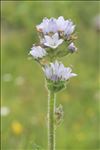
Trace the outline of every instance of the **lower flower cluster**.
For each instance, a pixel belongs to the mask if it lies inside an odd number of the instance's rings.
[[[54,91],[57,92],[61,90],[66,87],[66,82],[64,81],[68,81],[71,77],[77,76],[77,74],[73,73],[72,74],[72,69],[69,67],[64,67],[64,66],[61,62],[55,61],[55,62],[48,64],[50,65],[45,65],[43,68],[43,70],[45,74],[47,81],[48,84],[47,85],[49,89]]]
[[[54,82],[65,81],[72,77],[76,76],[76,74],[71,72],[73,70],[69,67],[64,67],[64,65],[60,62],[56,61],[53,63],[48,64],[50,65],[45,65],[45,67],[43,68],[46,78]]]

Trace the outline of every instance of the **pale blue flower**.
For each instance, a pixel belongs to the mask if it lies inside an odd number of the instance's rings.
[[[36,59],[41,58],[47,55],[47,51],[46,53],[45,49],[43,49],[43,48],[39,46],[35,46],[33,45],[32,49],[31,47],[32,51],[31,49],[30,54]]]
[[[77,76],[77,74],[70,72],[73,70],[69,67],[64,67],[64,66],[61,62],[55,61],[54,63],[50,63],[50,65],[47,65],[43,68],[46,78],[50,80],[55,82],[59,81],[63,81],[67,80],[72,77]]]
[[[69,44],[71,45],[68,46],[68,49],[71,51],[69,52],[73,52],[77,51],[77,47],[75,46],[73,42]]]
[[[44,45],[54,49],[57,48],[61,43],[62,45],[63,39],[59,39],[59,37],[58,33],[55,33],[55,34],[51,36],[45,35],[44,38]]]

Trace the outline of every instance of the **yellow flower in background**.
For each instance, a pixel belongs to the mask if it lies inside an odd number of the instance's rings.
[[[21,125],[22,124],[17,121],[13,121],[11,125],[12,132],[17,135],[20,135],[23,131],[23,126]]]

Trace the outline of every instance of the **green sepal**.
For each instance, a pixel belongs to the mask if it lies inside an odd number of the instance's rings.
[[[66,82],[64,81],[60,81],[54,82],[50,80],[47,80],[47,86],[49,90],[55,92],[55,93],[60,91],[66,88]]]
[[[69,54],[70,52],[66,50],[67,51],[60,51],[59,50],[58,55],[59,59],[61,57],[63,57]]]

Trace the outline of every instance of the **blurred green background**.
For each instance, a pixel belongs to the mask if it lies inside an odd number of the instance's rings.
[[[47,122],[46,118],[47,114],[47,91],[44,86],[44,76],[42,71],[38,64],[32,59],[28,55],[33,43],[35,43],[38,41],[38,37],[35,26],[41,22],[44,17],[56,17],[63,16],[67,19],[71,18],[76,25],[76,31],[78,38],[75,43],[78,48],[78,52],[62,59],[62,60],[66,66],[72,66],[74,72],[78,74],[78,76],[70,80],[70,81],[66,89],[57,95],[57,105],[62,104],[64,109],[64,120],[62,124],[57,128],[56,139],[56,150],[99,150],[100,147],[99,142],[99,102],[100,94],[98,85],[99,77],[99,44],[100,22],[98,28],[97,24],[98,20],[93,18],[99,14],[99,2],[87,2],[83,1],[71,2],[72,1],[66,2],[41,1],[35,2],[29,1],[6,1],[2,3],[1,23],[2,31],[2,52],[1,50],[2,58],[2,107],[2,129],[1,133],[2,139],[2,150],[38,150],[40,147],[40,150],[47,150]]]

